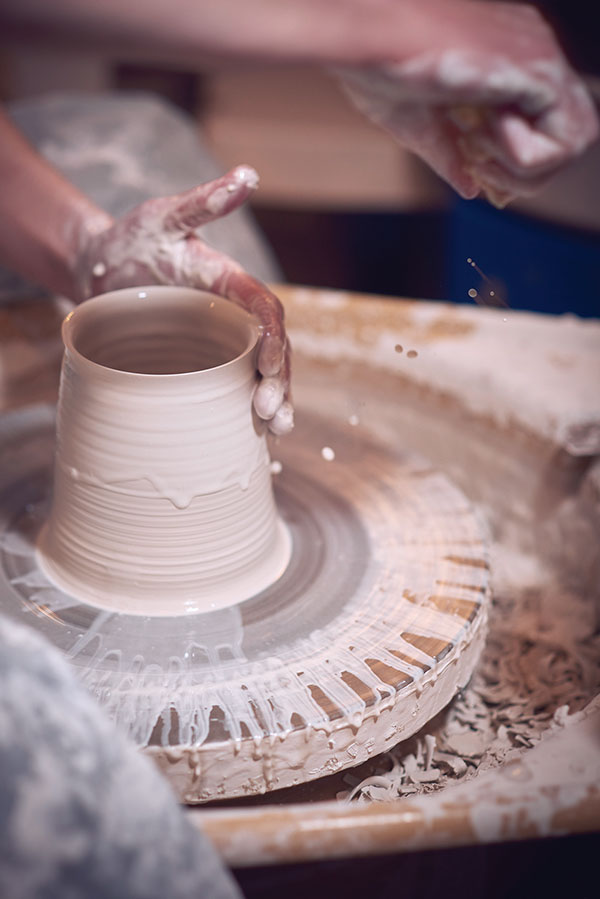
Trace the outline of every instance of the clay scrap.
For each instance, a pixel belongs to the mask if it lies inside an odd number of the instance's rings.
[[[370,763],[344,775],[343,780],[349,789],[337,793],[337,798],[345,802],[381,801],[437,791],[452,783],[469,780],[481,772],[519,758],[552,730],[567,724],[571,715],[582,710],[600,690],[600,636],[597,632],[592,603],[556,584],[540,581],[517,587],[520,559],[505,547],[495,546],[496,569],[488,641],[469,685],[459,693],[448,708],[416,735]]]

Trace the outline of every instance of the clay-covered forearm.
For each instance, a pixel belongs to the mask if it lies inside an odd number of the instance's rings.
[[[257,364],[262,380],[254,396],[254,408],[276,434],[290,431],[294,419],[287,399],[289,384],[289,357],[281,304],[268,288],[244,271],[237,262],[204,242],[198,233],[202,226],[240,207],[258,185],[258,174],[249,166],[240,165],[218,178],[178,195],[147,200],[116,221],[69,182],[34,150],[0,109],[0,241],[0,262],[34,283],[79,302],[95,294],[130,286],[153,284],[176,284],[211,290],[252,311],[260,321],[262,331]]]
[[[439,16],[431,24],[427,45],[417,53],[378,65],[337,67],[351,97],[363,112],[391,133],[398,142],[421,157],[462,195],[471,198],[482,192],[497,206],[539,190],[562,167],[584,151],[598,137],[599,123],[591,96],[566,59],[552,30],[532,5],[501,2],[458,2],[450,0],[438,8]]]
[[[0,261],[13,271],[53,292],[75,298],[76,288],[73,276],[74,264],[81,245],[88,236],[104,229],[112,222],[111,218],[66,180],[34,150],[12,123],[6,114],[0,109],[0,234]]]
[[[402,59],[422,50],[453,21],[468,25],[471,0],[297,0],[220,0],[211,4],[192,0],[139,0],[135,3],[124,3],[120,0],[52,0],[21,0],[0,14],[6,28],[41,32],[51,36],[58,33],[78,39],[82,38],[109,49],[127,46],[132,50],[169,56],[181,63],[201,65],[206,59],[228,57],[290,62],[301,61],[328,64],[365,64]]]

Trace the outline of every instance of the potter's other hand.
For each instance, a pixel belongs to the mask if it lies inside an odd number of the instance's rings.
[[[599,133],[595,109],[584,85],[568,65],[549,26],[534,8],[508,3],[465,0],[420,0],[421,14],[426,18],[421,40],[416,31],[410,48],[403,47],[399,57],[383,64],[344,69],[340,73],[346,89],[359,108],[429,164],[463,196],[472,199],[482,190],[490,200],[500,206],[517,196],[531,194],[567,161],[584,150]]]
[[[238,208],[258,185],[258,176],[250,166],[238,166],[222,177],[179,195],[149,200],[116,221],[108,219],[101,229],[95,228],[78,235],[78,251],[74,272],[79,300],[108,291],[131,286],[153,284],[171,284],[206,289],[229,299],[255,315],[260,323],[262,334],[259,345],[258,368],[262,378],[254,395],[254,406],[258,416],[267,421],[272,432],[279,435],[289,432],[293,425],[293,411],[288,399],[289,381],[289,350],[283,322],[283,308],[277,297],[263,284],[244,271],[240,265],[202,240],[198,232],[201,226]]]

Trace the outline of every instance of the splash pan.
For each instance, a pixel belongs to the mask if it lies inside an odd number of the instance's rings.
[[[328,423],[300,415],[298,436],[274,446],[272,456],[284,466],[279,478],[279,503],[296,501],[284,514],[307,530],[312,492],[288,499],[292,480],[319,484],[319,503],[332,495],[358,519],[370,553],[375,534],[388,535],[367,567],[358,542],[342,564],[335,564],[309,621],[283,596],[279,619],[305,651],[283,698],[286,707],[307,694],[305,678],[326,663],[347,633],[376,559],[384,564],[383,594],[397,583],[401,600],[400,565],[411,551],[402,545],[414,524],[405,514],[421,462],[397,451],[408,446],[448,474],[481,513],[489,540],[494,607],[490,609],[489,636],[471,682],[444,710],[411,738],[378,756],[377,722],[400,723],[399,741],[414,727],[406,718],[428,697],[440,695],[446,672],[462,638],[432,668],[436,688],[427,686],[428,673],[399,689],[394,710],[387,712],[380,692],[394,689],[384,683],[355,701],[357,733],[347,750],[336,748],[351,720],[331,719],[311,696],[315,728],[294,717],[293,731],[269,737],[255,722],[282,720],[282,706],[266,702],[247,713],[239,740],[226,736],[224,718],[216,709],[208,682],[199,675],[187,695],[201,694],[210,705],[201,712],[209,723],[204,744],[199,728],[190,730],[190,742],[175,745],[181,720],[162,700],[166,687],[189,676],[174,666],[166,675],[148,668],[149,639],[128,684],[121,677],[121,726],[132,731],[143,704],[138,691],[144,669],[146,697],[158,724],[145,739],[180,793],[202,794],[202,777],[218,781],[213,767],[239,759],[239,771],[256,772],[258,792],[266,778],[276,786],[284,746],[290,766],[312,751],[316,771],[345,765],[348,752],[373,753],[358,767],[287,789],[188,809],[188,819],[204,830],[229,864],[239,866],[374,855],[592,831],[600,828],[600,714],[598,533],[600,528],[600,322],[408,300],[392,300],[279,285],[294,350],[294,394],[297,407],[318,411]],[[24,571],[32,537],[43,518],[52,449],[52,413],[39,407],[5,422],[1,455],[2,609],[9,602],[11,615],[61,634],[80,673],[110,709],[113,671],[132,662],[108,657],[104,625],[88,636],[90,609],[61,607]],[[467,774],[444,767],[437,782],[381,802],[381,780],[351,801],[335,798],[376,772],[389,774],[390,758],[407,759],[428,733],[446,733],[458,714],[482,711],[471,702],[500,657],[495,684],[505,701],[485,706],[483,757],[467,755]],[[56,335],[64,312],[44,301],[16,302],[3,319],[8,325],[0,392],[5,407],[55,399],[62,346]],[[274,697],[279,676],[286,671],[293,646],[278,642],[266,616],[260,626],[272,667],[252,652],[250,610],[261,608],[257,597],[240,606],[246,671],[266,682]],[[229,640],[209,637],[190,619],[184,637],[219,655],[221,672],[235,669]],[[342,478],[357,458],[376,470],[374,484]],[[392,526],[385,526],[385,512],[367,523],[363,509],[374,495],[380,510],[394,506]],[[313,540],[309,564],[322,565],[323,549]],[[323,445],[337,453],[331,464],[321,458]],[[305,763],[290,776],[314,776]],[[447,516],[443,527],[458,527],[461,517]],[[302,638],[313,624],[317,646]],[[548,684],[548,660],[560,663]],[[419,489],[432,490],[433,476],[423,478]],[[511,732],[526,739],[506,748]],[[433,493],[418,508],[423,521]],[[474,566],[469,574],[485,578],[487,572]],[[462,558],[480,554],[463,546]],[[21,584],[7,584],[9,576],[23,577]],[[533,705],[535,723],[523,719]],[[114,634],[127,623],[113,619]],[[138,617],[138,625],[148,629],[153,623]],[[363,665],[369,689],[373,672]],[[459,746],[451,759],[465,760]],[[433,539],[443,526],[438,516]]]
[[[260,793],[305,782],[360,763],[413,734],[446,705],[469,678],[484,642],[488,601],[488,561],[480,522],[462,492],[421,457],[390,450],[347,422],[334,425],[300,410],[296,434],[276,447],[274,455],[282,470],[276,477],[276,501],[293,537],[292,563],[274,586],[245,602],[219,612],[155,618],[104,611],[70,597],[51,584],[36,563],[34,543],[47,514],[51,488],[54,429],[52,408],[35,407],[4,417],[0,438],[0,607],[2,613],[35,627],[66,655],[79,676],[117,724],[156,759],[183,800],[191,803]],[[335,447],[335,459],[323,458],[322,447]]]

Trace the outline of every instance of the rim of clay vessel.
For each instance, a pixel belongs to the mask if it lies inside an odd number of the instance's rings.
[[[199,289],[173,286],[144,286],[120,289],[95,296],[74,308],[65,318],[62,325],[62,338],[72,364],[111,377],[153,380],[157,378],[179,380],[223,370],[255,351],[261,328],[255,317],[229,300]],[[125,361],[145,338],[152,337],[156,343],[139,354],[152,360],[153,371],[142,370]],[[169,359],[169,352],[176,354],[181,350],[181,341],[188,339],[188,362],[156,364],[157,347]],[[203,342],[201,324],[210,324],[212,319],[218,327],[219,340],[207,336]],[[120,339],[115,340],[115,332],[120,333]]]

